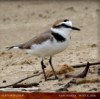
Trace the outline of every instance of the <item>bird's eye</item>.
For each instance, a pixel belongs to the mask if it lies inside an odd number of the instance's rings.
[[[70,20],[66,19],[63,21],[66,22]]]

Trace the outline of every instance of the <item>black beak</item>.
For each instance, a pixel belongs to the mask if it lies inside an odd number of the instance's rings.
[[[71,27],[73,31],[74,30],[80,31],[80,29],[75,27]]]

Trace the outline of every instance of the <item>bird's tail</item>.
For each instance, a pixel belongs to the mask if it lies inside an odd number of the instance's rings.
[[[19,48],[19,46],[17,45],[14,46],[6,47],[7,50],[10,50],[14,48]]]
[[[20,45],[9,46],[11,47],[6,47],[8,51],[9,50],[14,48],[15,49],[23,49],[24,48],[24,44],[18,44]]]

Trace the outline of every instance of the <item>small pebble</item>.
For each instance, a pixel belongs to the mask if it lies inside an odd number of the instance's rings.
[[[100,10],[100,9],[95,10],[99,12]]]
[[[88,91],[97,91],[97,88],[93,88]]]
[[[97,45],[96,44],[92,44],[91,47],[94,48],[92,47],[97,47]]]
[[[42,81],[39,81],[40,84]]]
[[[6,83],[6,80],[3,80],[3,83]]]
[[[19,8],[21,8],[21,5],[16,6]]]
[[[56,92],[67,91],[69,90],[66,88],[61,88],[57,90],[56,91]]]
[[[58,83],[59,86],[64,85],[62,83]]]
[[[70,83],[75,84],[76,84],[76,80],[74,79],[73,78],[70,82]]]
[[[23,69],[23,67],[20,68]]]
[[[69,83],[67,83],[64,87],[68,88],[69,87],[72,85]]]
[[[0,70],[5,70],[3,68]]]
[[[32,83],[33,84],[31,85],[36,87],[40,84],[38,83]]]
[[[74,79],[73,79],[63,87],[67,88],[73,85],[74,84],[76,84],[76,80]]]
[[[22,91],[26,91],[28,90],[22,89]]]
[[[86,11],[88,8],[89,7],[85,7]]]

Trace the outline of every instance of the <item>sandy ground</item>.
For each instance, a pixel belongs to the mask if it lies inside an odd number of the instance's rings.
[[[24,42],[28,40],[39,33],[45,30],[45,28],[49,29],[54,22],[58,19],[68,18],[68,19],[72,20],[74,26],[78,27],[82,30],[80,32],[74,31],[72,31],[71,36],[71,41],[69,47],[63,52],[54,56],[53,61],[54,67],[56,70],[61,68],[64,64],[73,65],[81,63],[92,62],[96,62],[100,60],[99,57],[100,53],[99,48],[99,25],[99,19],[100,9],[99,4],[100,2],[95,0],[88,1],[82,1],[74,0],[68,1],[60,0],[56,1],[52,0],[45,1],[41,0],[42,1],[37,1],[33,0],[35,1],[0,1],[0,86],[8,85],[13,83],[21,79],[32,75],[37,72],[40,72],[41,70],[40,62],[41,58],[34,56],[25,54],[25,51],[19,50],[12,50],[8,51],[7,52],[6,47]],[[52,80],[45,82],[42,74],[41,76],[31,78],[31,79],[25,81],[22,83],[35,83],[33,82],[39,83],[40,92],[41,91],[53,91],[57,90],[62,87],[69,82],[72,78],[67,78],[60,81],[58,80]],[[88,82],[70,86],[67,91],[73,92],[71,91],[78,92],[87,92],[91,91],[95,92],[100,91],[100,84],[96,81],[92,82],[94,83]],[[90,69],[91,72],[89,72],[86,78],[80,79],[74,79],[77,80],[84,80],[91,79],[91,80],[95,79],[99,79],[99,75],[97,73],[99,66],[92,66]],[[82,69],[73,69],[73,71],[66,71],[66,73],[68,72],[76,74],[80,73],[84,68],[80,68]],[[48,64],[46,59],[47,70],[51,70],[50,66]],[[60,78],[63,75],[59,75]]]

